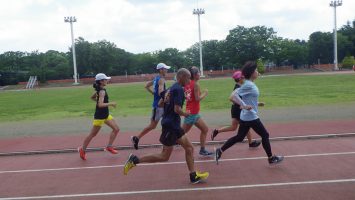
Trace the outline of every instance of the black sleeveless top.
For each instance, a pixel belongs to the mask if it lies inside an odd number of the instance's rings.
[[[99,98],[99,94],[101,90],[104,90],[105,91],[104,102],[104,103],[108,103],[109,101],[109,99],[106,89],[102,89],[99,91],[97,91],[96,106],[95,114],[94,115],[94,119],[106,119],[109,115],[109,109],[108,107],[104,107],[102,108],[98,107]]]
[[[232,110],[235,112],[240,113],[241,112],[240,105],[233,103],[231,107],[231,111]],[[239,84],[235,84],[233,91],[238,88],[241,86]],[[240,98],[242,97],[240,96],[239,96]]]

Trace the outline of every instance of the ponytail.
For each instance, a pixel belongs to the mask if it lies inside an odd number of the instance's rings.
[[[196,75],[199,71],[199,69],[195,66],[193,66],[189,68],[189,70],[191,77],[190,79],[193,80],[194,80],[194,79]]]
[[[98,93],[100,91],[101,87],[100,80],[98,80],[93,83],[93,87]]]

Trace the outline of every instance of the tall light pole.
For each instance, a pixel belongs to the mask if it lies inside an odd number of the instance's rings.
[[[200,58],[200,69],[201,77],[203,77],[204,76],[203,71],[202,53],[202,50],[201,35],[200,18],[200,15],[205,14],[205,10],[201,8],[198,8],[193,10],[193,14],[198,16],[198,22],[199,38],[199,42]]]
[[[77,21],[75,17],[71,16],[69,17],[64,17],[64,21],[68,23],[70,23],[71,31],[72,46],[73,60],[74,73],[73,77],[75,82],[74,83],[75,85],[79,84],[78,81],[77,69],[76,62],[75,45],[74,38],[73,27],[73,23]]]
[[[334,31],[333,29],[334,37],[334,70],[339,70],[338,66],[337,51],[337,26],[336,13],[336,9],[337,7],[342,5],[342,0],[338,1],[340,0],[335,1],[335,0],[334,1],[332,0],[330,4],[330,6],[334,8]]]

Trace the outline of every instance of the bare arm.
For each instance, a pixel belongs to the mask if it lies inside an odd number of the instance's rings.
[[[158,107],[163,107],[164,105],[164,103],[166,103],[170,101],[170,94],[169,90],[167,90],[164,96],[165,97],[160,98],[159,102],[158,103]]]
[[[163,107],[164,105],[164,100],[161,98],[158,103],[158,107]]]
[[[229,99],[234,103],[240,105],[241,110],[242,109],[251,110],[252,108],[252,106],[248,105],[246,105],[244,101],[241,99],[237,93],[237,90],[234,90],[231,95]]]
[[[154,94],[154,92],[151,87],[153,85],[153,81],[150,81],[146,83],[145,88],[149,93]]]
[[[96,102],[97,94],[97,92],[95,92],[91,95],[90,99]]]
[[[187,117],[191,114],[187,112],[183,112],[183,111],[181,107],[182,106],[176,105],[174,105],[174,112],[181,116]]]
[[[205,98],[208,94],[208,90],[206,88],[204,91],[200,96],[201,91],[200,93],[200,87],[198,83],[195,83],[194,92],[195,99],[196,101],[200,101]]]
[[[112,106],[112,107],[116,107],[116,103],[114,102],[104,103],[105,91],[103,90],[102,89],[99,93],[98,107],[101,108]]]
[[[158,93],[160,96],[161,92],[165,91],[164,90],[164,86],[165,80],[164,78],[160,78],[158,84]]]
[[[241,105],[239,104],[238,104],[236,100],[234,98],[232,94],[229,98],[230,101],[234,104]]]

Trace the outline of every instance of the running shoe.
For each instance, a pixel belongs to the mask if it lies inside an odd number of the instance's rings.
[[[269,164],[273,165],[276,164],[277,164],[283,161],[284,157],[282,156],[273,156],[269,158],[268,159]]]
[[[80,157],[82,160],[86,160],[86,154],[82,147],[78,147],[78,149],[77,149],[79,153]]]
[[[208,178],[209,174],[208,172],[199,172],[198,171],[190,173],[190,180],[192,184],[196,184],[202,182]]]
[[[219,159],[220,159],[222,154],[222,150],[219,148],[215,150],[215,159],[217,166],[219,163]]]
[[[217,135],[218,134],[218,130],[216,129],[214,129],[211,135],[211,138],[212,142]]]
[[[255,148],[257,147],[262,143],[259,141],[254,140],[255,141],[252,141],[249,145],[250,148]]]
[[[131,141],[135,149],[138,150],[138,148],[139,138],[136,136],[132,136],[131,139]]]
[[[199,154],[199,155],[204,156],[212,156],[213,154],[213,152],[210,152],[205,149],[200,149]]]
[[[112,147],[113,146],[107,146],[109,147],[106,147],[105,146],[104,151],[109,152],[112,154],[116,154],[119,152]]]
[[[135,156],[136,155],[130,154],[127,161],[126,162],[123,169],[124,169],[123,173],[125,174],[123,175],[127,175],[129,170],[136,166],[136,163],[135,165],[134,160],[135,160],[139,159]]]

